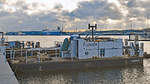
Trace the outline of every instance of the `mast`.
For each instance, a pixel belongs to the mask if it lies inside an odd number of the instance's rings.
[[[90,30],[91,28],[92,32],[92,41],[94,41],[94,30],[98,29],[97,28],[97,24],[94,25],[96,26],[90,26],[92,25],[88,24],[88,29]]]

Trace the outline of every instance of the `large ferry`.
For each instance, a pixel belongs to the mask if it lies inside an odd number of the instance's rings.
[[[66,33],[62,31],[63,30],[59,27],[58,26],[56,30],[43,29],[45,30],[39,31],[26,31],[12,32],[6,32],[5,36],[6,35],[66,35]]]

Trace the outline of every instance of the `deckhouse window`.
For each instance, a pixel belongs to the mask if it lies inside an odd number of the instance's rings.
[[[105,56],[105,49],[100,49],[100,56]]]

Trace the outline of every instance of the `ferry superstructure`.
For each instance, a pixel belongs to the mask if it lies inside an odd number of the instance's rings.
[[[64,41],[61,50],[61,54],[63,58],[71,58],[84,59],[95,58],[93,57],[100,58],[108,58],[117,57],[134,56],[138,56],[142,57],[144,54],[144,50],[143,45],[144,47],[143,43],[139,43],[138,41],[138,37],[139,36],[135,35],[135,39],[134,42],[126,40],[124,42],[123,39],[107,38],[99,37],[95,37],[93,31],[94,33],[94,29],[93,28],[96,28],[97,26],[90,26],[89,24],[89,29],[92,27],[92,35],[88,37],[80,37],[80,35],[73,35],[68,39],[67,37]]]

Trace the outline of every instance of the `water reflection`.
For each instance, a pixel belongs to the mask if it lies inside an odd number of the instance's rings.
[[[144,60],[144,65],[143,67],[141,66],[128,67],[122,68],[100,69],[89,70],[81,71],[74,71],[51,73],[40,73],[36,74],[32,73],[32,75],[30,74],[18,75],[20,84],[149,84],[150,82],[150,64],[148,63],[150,60]]]
[[[134,83],[138,84],[142,84],[145,80],[139,79],[144,77],[144,74],[143,67],[137,67],[135,68],[127,68],[122,70],[122,81],[123,79],[122,83],[129,84],[136,84]]]

